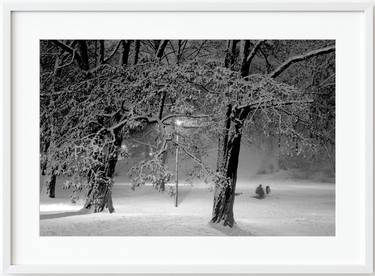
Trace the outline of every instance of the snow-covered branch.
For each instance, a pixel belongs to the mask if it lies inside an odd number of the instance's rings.
[[[278,76],[283,72],[290,66],[293,64],[313,57],[322,55],[330,53],[335,51],[335,46],[330,46],[316,50],[311,51],[305,54],[296,56],[289,59],[283,63],[277,68],[268,75],[272,78],[276,78]]]
[[[262,100],[256,101],[246,105],[242,105],[237,107],[238,110],[243,109],[248,109],[251,111],[255,110],[259,108],[263,108],[261,109],[267,108],[285,106],[295,104],[303,104],[312,103],[313,101],[312,99],[298,100],[277,101],[273,99],[269,99],[271,100]]]
[[[115,54],[118,50],[122,42],[122,40],[120,40],[113,51],[112,52],[108,57],[104,59],[103,63],[107,63]]]
[[[254,46],[249,54],[246,59],[246,61],[249,65],[251,63],[261,45],[264,41],[265,40],[259,40]]]
[[[57,40],[51,40],[52,43],[58,47],[72,55],[76,61],[77,61],[80,66],[81,70],[83,65],[83,60],[80,54],[76,53],[76,50],[68,45],[65,44]]]

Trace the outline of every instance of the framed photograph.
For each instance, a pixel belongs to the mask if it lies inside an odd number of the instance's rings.
[[[5,273],[103,273],[185,273],[237,274],[250,273],[371,273],[373,269],[373,135],[373,6],[371,2],[360,3],[352,1],[316,3],[307,0],[296,3],[279,2],[229,1],[138,1],[31,1],[6,1],[3,6],[4,44],[3,153],[3,269]]]

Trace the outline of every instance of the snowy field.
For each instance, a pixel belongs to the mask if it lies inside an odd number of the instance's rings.
[[[82,205],[70,203],[68,192],[61,189],[62,185],[58,185],[55,199],[48,198],[42,189],[41,193],[40,216],[40,236],[208,236],[217,235],[240,236],[330,236],[335,235],[335,185],[330,183],[291,179],[274,175],[254,177],[251,182],[240,179],[237,187],[234,208],[234,212],[236,223],[235,227],[231,228],[214,225],[209,223],[213,202],[213,192],[205,185],[180,185],[179,207],[174,207],[174,198],[170,197],[167,192],[159,193],[149,186],[138,187],[134,192],[127,183],[119,180],[114,184],[113,198],[115,213],[111,214],[106,212],[94,214],[82,209]],[[258,184],[270,185],[272,190],[271,194],[263,200],[254,198],[254,190]]]

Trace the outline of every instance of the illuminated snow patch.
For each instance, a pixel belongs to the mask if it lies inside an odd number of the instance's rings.
[[[59,204],[41,204],[40,207],[40,212],[50,212],[69,211],[78,211],[82,209],[84,207],[80,205],[73,205],[61,203]]]

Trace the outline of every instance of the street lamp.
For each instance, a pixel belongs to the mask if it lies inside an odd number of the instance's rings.
[[[178,127],[182,125],[182,121],[181,121],[177,119],[175,122],[176,130],[176,175],[175,192],[175,207],[179,206],[178,205],[178,174],[179,164],[178,166],[179,158],[179,147],[178,143],[179,139],[178,132]]]

